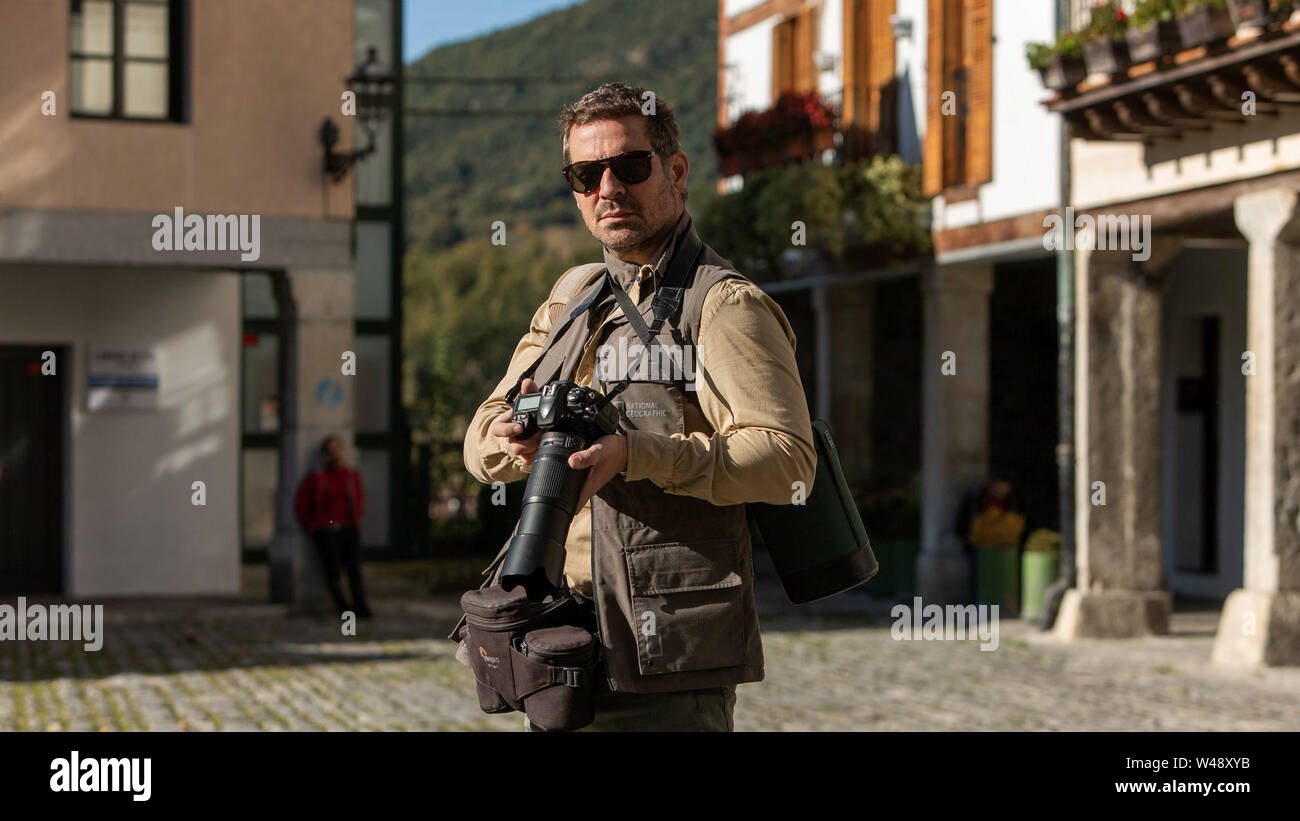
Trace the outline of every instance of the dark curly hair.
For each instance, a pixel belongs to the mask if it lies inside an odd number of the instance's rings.
[[[576,103],[564,106],[558,120],[562,133],[563,160],[566,165],[570,162],[569,134],[573,126],[600,120],[619,119],[630,116],[643,116],[647,121],[646,130],[652,146],[667,171],[669,161],[680,149],[680,129],[673,111],[666,101],[656,93],[640,87],[630,86],[617,82],[609,82],[585,94]],[[654,115],[643,114],[643,106],[647,99],[646,94],[653,94]]]

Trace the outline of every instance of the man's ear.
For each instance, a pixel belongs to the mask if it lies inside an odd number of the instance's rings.
[[[685,190],[689,171],[689,161],[685,152],[679,150],[670,160],[669,167],[671,172],[670,176],[672,180],[674,189],[681,195]]]

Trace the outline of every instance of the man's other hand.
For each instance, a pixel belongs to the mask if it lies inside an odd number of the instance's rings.
[[[493,435],[507,440],[506,451],[526,465],[532,465],[535,452],[538,448],[541,436],[539,432],[526,439],[516,438],[523,430],[522,426],[511,421],[513,408],[504,412],[494,419],[488,431]],[[520,393],[535,393],[539,388],[531,378],[524,378]]]
[[[568,461],[569,467],[575,469],[589,468],[579,499],[579,507],[586,505],[592,496],[596,493],[617,474],[627,470],[627,438],[620,434],[601,436],[589,448],[571,454]]]

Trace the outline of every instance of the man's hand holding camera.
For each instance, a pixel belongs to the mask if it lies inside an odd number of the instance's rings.
[[[586,505],[590,498],[616,475],[626,470],[628,453],[626,436],[619,434],[611,434],[599,438],[587,449],[572,454],[568,461],[570,467],[577,469],[589,468],[579,500],[579,507]]]
[[[616,475],[625,471],[627,466],[627,440],[624,435],[616,433],[600,437],[585,449],[573,453],[568,460],[568,466],[574,470],[589,469],[579,499],[579,507],[586,505],[592,496]],[[495,419],[489,430],[491,434],[507,440],[506,451],[523,464],[531,466],[542,436],[540,430],[526,438],[518,438],[523,431],[523,426],[512,420],[514,409],[503,412]],[[538,385],[530,378],[525,378],[520,387],[522,394],[530,394],[538,391]]]
[[[523,430],[523,426],[512,421],[513,409],[509,409],[498,416],[489,429],[490,434],[507,440],[506,451],[523,464],[531,466],[534,454],[540,442],[541,435],[540,431],[527,438],[516,438]],[[521,385],[521,393],[533,393],[539,389],[532,378],[525,378]]]

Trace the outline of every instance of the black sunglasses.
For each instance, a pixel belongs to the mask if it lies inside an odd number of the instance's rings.
[[[652,150],[638,150],[599,160],[581,161],[572,163],[564,167],[562,172],[568,184],[573,191],[582,194],[588,193],[598,188],[603,177],[605,168],[609,168],[617,179],[628,184],[642,183],[652,174],[653,165],[652,160],[656,152]]]

